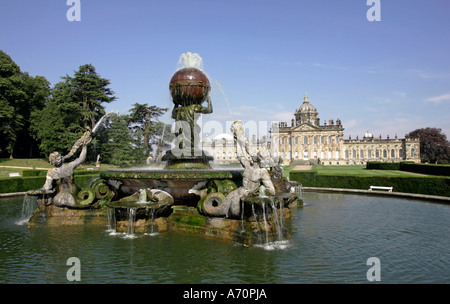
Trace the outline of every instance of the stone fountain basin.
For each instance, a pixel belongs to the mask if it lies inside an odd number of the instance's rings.
[[[116,169],[103,172],[100,177],[105,180],[110,184],[118,186],[118,191],[119,197],[128,196],[144,188],[165,190],[174,198],[175,205],[190,205],[195,206],[199,200],[199,196],[187,192],[191,189],[198,183],[203,181],[228,179],[234,181],[238,186],[242,180],[243,170],[225,170],[217,169],[191,170],[169,169]]]

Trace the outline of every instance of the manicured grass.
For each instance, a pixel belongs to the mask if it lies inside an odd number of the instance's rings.
[[[412,176],[416,177],[421,175],[420,174],[403,171],[397,170],[376,170],[366,169],[367,166],[361,165],[359,166],[313,166],[311,170],[315,172],[319,175],[340,176],[350,176],[371,177],[375,177],[379,176],[386,177],[405,177]]]

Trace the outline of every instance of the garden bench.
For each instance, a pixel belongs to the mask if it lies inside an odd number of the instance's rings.
[[[388,190],[388,192],[392,192],[393,188],[394,187],[390,187],[376,186],[370,186],[370,187],[369,191],[376,190]]]

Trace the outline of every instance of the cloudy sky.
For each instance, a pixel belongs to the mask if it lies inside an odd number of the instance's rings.
[[[118,99],[107,106],[107,111],[127,112],[135,102],[146,103],[164,107],[172,107],[168,87],[170,78],[176,70],[180,55],[188,51],[197,53],[202,57],[204,69],[211,81],[214,113],[207,116],[205,120],[227,121],[239,119],[246,121],[290,121],[307,91],[311,103],[318,109],[321,121],[340,118],[345,129],[344,136],[360,137],[368,130],[376,136],[401,136],[417,128],[438,127],[450,136],[450,0],[380,0],[380,21],[369,22],[366,14],[371,7],[366,0],[192,0],[188,1],[116,0],[81,0],[77,1],[55,0],[0,0],[0,49],[7,53],[27,73],[44,76],[54,85],[66,74],[73,75],[80,65],[92,63],[102,77],[109,79]],[[67,13],[77,5],[72,2],[80,2],[80,11],[70,11],[73,16],[80,16],[81,21],[68,21]],[[172,122],[167,114],[164,121]]]

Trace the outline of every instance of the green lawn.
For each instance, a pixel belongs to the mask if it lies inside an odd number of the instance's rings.
[[[389,176],[396,176],[400,177],[405,176],[420,176],[420,174],[403,171],[397,170],[374,170],[366,169],[366,165],[360,165],[358,166],[313,166],[311,170],[317,172],[318,175],[341,176],[359,176],[363,177],[382,176],[384,177]],[[289,176],[289,171],[294,170],[294,166],[285,166],[285,176]]]

